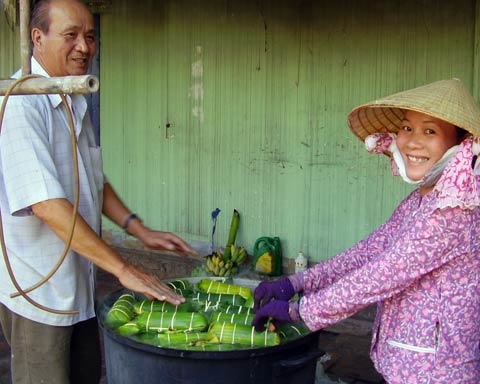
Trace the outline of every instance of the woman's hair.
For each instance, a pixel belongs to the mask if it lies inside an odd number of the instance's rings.
[[[456,126],[457,142],[458,144],[462,141],[468,136],[470,135],[470,133],[464,129]]]

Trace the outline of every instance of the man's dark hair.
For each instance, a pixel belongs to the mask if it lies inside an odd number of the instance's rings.
[[[31,13],[30,24],[30,32],[34,28],[39,28],[43,33],[48,33],[50,24],[50,17],[49,13],[51,0],[37,0],[34,5]]]

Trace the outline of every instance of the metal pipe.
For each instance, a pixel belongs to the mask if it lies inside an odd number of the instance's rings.
[[[69,94],[80,93],[84,94],[96,92],[99,88],[99,81],[97,77],[92,75],[86,75],[82,76],[46,77],[31,78],[25,81],[14,88],[11,94],[14,95],[41,94]],[[9,79],[7,80],[0,80],[0,95],[4,95],[10,87],[16,80],[14,79]]]
[[[29,28],[30,12],[30,0],[20,0],[20,40],[22,75],[23,76],[27,75],[31,73],[31,64],[30,59],[31,55],[30,34]]]

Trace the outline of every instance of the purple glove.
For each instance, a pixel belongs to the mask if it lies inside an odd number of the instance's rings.
[[[295,295],[295,291],[292,284],[288,278],[284,278],[284,279],[272,282],[261,282],[257,287],[254,292],[254,309],[257,310],[263,306],[268,304],[272,299],[287,301],[291,299]]]
[[[289,303],[286,301],[279,300],[275,300],[269,303],[268,303],[258,310],[255,314],[252,324],[257,332],[261,332],[265,330],[265,324],[270,317],[273,322],[283,323],[287,323],[292,321],[289,313]]]

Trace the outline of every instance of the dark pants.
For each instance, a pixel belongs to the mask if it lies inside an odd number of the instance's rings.
[[[17,384],[95,384],[99,382],[101,375],[101,356],[98,326],[96,318],[90,319],[71,326],[51,326],[35,322],[24,318],[12,312],[0,303],[0,321],[5,337],[11,348],[11,367],[12,383]]]

